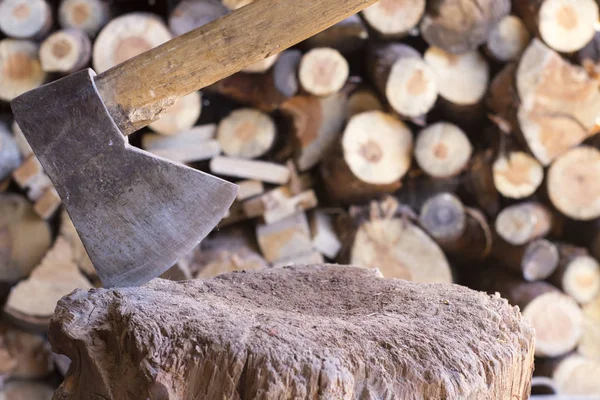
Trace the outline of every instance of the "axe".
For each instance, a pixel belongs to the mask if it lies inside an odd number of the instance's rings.
[[[290,47],[373,4],[376,0],[258,0],[208,24],[173,39],[98,75],[92,69],[85,69],[20,95],[11,102],[13,113],[28,142],[56,188],[104,287],[137,286],[157,277],[173,265],[181,256],[190,251],[216,226],[232,204],[237,194],[237,185],[202,172],[148,153],[128,144],[126,136],[154,122],[181,97],[207,86],[263,59]]]

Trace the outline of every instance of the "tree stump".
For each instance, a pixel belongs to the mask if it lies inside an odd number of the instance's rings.
[[[381,277],[376,270],[327,264],[231,273],[207,280],[175,282],[158,279],[138,288],[77,290],[59,301],[50,329],[50,339],[55,352],[65,354],[73,360],[70,371],[54,398],[63,400],[72,399],[282,399],[299,398],[322,399],[526,399],[529,395],[533,364],[533,329],[506,300],[456,285],[414,283]]]

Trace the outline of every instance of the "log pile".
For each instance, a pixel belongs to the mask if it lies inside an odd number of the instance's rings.
[[[239,196],[216,230],[162,277],[174,280],[205,279],[232,271],[277,268],[294,264],[340,263],[379,269],[385,277],[432,283],[455,283],[501,295],[518,307],[536,330],[535,374],[560,395],[600,395],[600,388],[592,372],[600,369],[600,92],[600,34],[595,31],[599,8],[595,0],[383,0],[295,46],[180,99],[161,118],[128,138],[131,144],[154,154],[221,177],[239,185]],[[0,5],[0,290],[5,327],[0,329],[0,397],[47,399],[65,371],[65,360],[47,349],[48,323],[58,299],[72,291],[101,285],[58,195],[10,114],[8,102],[19,94],[88,66],[100,73],[132,57],[249,4],[251,0],[189,0],[134,3],[96,0],[4,0]],[[22,386],[23,379],[38,383]]]

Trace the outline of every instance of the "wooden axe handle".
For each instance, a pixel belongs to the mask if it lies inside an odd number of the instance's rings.
[[[207,86],[263,59],[286,49],[329,27],[372,4],[378,0],[258,0],[208,24],[173,39],[157,47],[124,62],[96,76],[95,83],[109,111],[125,136],[153,122],[180,97]]]

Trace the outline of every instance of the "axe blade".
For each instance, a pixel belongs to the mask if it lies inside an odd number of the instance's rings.
[[[105,287],[139,286],[160,275],[169,268],[182,256],[193,249],[222,219],[237,195],[237,185],[180,164],[153,155],[130,145],[109,114],[94,84],[94,70],[86,69],[16,97],[11,104],[16,119],[31,147],[55,186],[102,282]]]

